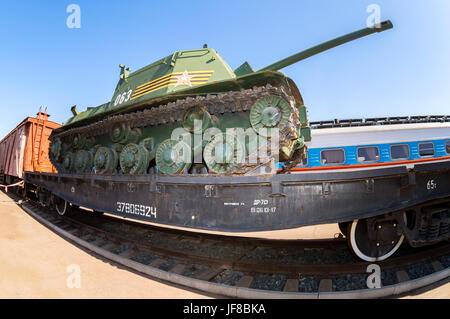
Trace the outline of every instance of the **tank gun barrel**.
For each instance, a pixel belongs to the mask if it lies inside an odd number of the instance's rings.
[[[272,64],[263,68],[258,71],[277,71],[290,65],[335,47],[346,43],[369,35],[374,33],[378,33],[393,28],[393,23],[389,20],[381,22],[378,26],[376,25],[362,29],[328,41],[305,50],[286,58]]]

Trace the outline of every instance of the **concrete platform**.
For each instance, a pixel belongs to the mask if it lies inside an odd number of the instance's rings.
[[[147,278],[92,255],[68,242],[52,232],[32,218],[4,193],[0,191],[0,298],[184,298],[209,298],[213,297],[191,291],[184,287],[178,287]],[[80,270],[80,288],[68,288],[67,281],[74,284],[74,270],[67,272],[69,265],[78,265]]]
[[[279,239],[293,240],[300,239],[325,239],[334,238],[341,233],[337,224],[326,224],[324,225],[302,227],[290,229],[269,231],[249,232],[223,232],[204,230],[198,230],[190,228],[164,225],[163,227],[194,232],[198,233],[213,234],[232,236],[256,238]],[[137,221],[143,224],[155,225],[161,227],[161,225],[159,224],[142,221]],[[105,214],[116,218],[123,219],[123,218],[109,214]]]

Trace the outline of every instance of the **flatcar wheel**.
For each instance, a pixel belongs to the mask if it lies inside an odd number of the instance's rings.
[[[351,250],[357,257],[365,261],[372,262],[385,260],[394,254],[401,245],[405,237],[404,234],[398,234],[398,223],[394,220],[379,220],[375,218],[370,218],[368,219],[357,219],[350,223],[347,230],[347,240]]]
[[[55,196],[54,199],[55,208],[58,214],[62,216],[66,214],[68,206],[68,202],[60,198]]]

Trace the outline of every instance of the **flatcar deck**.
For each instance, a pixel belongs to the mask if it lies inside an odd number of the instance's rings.
[[[230,232],[253,231],[283,229],[311,225],[351,221],[406,209],[425,202],[438,201],[450,196],[450,160],[430,163],[417,164],[412,168],[401,166],[385,168],[357,170],[343,173],[339,171],[268,176],[228,177],[205,175],[173,176],[153,175],[141,176],[119,175],[112,176],[90,175],[73,175],[27,172],[25,178],[26,183],[39,186],[67,201],[76,205],[128,218],[175,226]]]

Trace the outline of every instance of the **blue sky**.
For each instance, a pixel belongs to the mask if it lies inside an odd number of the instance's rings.
[[[345,0],[280,0],[276,1],[254,0],[118,1],[92,1],[82,0],[60,1],[49,0],[35,1],[1,1],[0,3],[0,56],[2,75],[0,79],[0,138],[27,116],[34,116],[41,105],[48,108],[53,120],[61,123],[71,116],[70,106],[77,104],[79,109],[98,105],[110,100],[119,77],[119,64],[123,63],[135,70],[176,51],[200,48],[205,43],[217,50],[233,69],[246,60],[257,70],[277,60],[327,40],[364,27],[369,14],[366,10],[369,4],[379,4],[382,20],[391,19],[395,29],[349,43],[281,70],[296,82],[308,107],[311,121],[337,118],[445,114],[450,114],[450,0],[411,1],[401,0],[380,1]],[[71,2],[81,7],[81,29],[68,29],[66,8]]]

